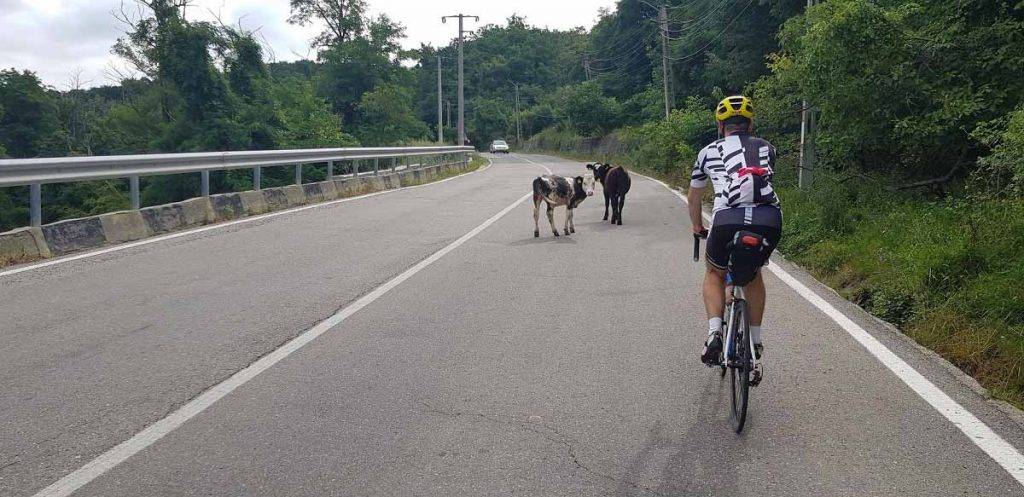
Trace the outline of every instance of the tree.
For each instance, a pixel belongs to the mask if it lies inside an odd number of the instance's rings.
[[[281,145],[286,148],[313,148],[358,146],[358,141],[350,135],[343,132],[341,119],[332,113],[326,100],[316,95],[310,82],[295,78],[291,78],[274,82],[274,98],[280,108],[280,114],[284,129],[281,138]]]
[[[404,28],[385,16],[380,16],[368,23],[365,34],[327,48],[319,54],[323,64],[319,78],[319,90],[332,104],[333,110],[343,117],[345,125],[355,124],[358,104],[363,95],[384,83],[395,83],[403,69],[399,63],[401,48],[398,41],[404,36]]]
[[[382,84],[374,90],[363,94],[358,107],[362,124],[357,132],[363,145],[376,146],[400,144],[407,141],[428,139],[429,129],[425,123],[417,118],[413,111],[412,102],[412,90],[392,84]]]
[[[11,68],[10,70],[0,70],[0,106],[5,110],[0,119],[0,147],[6,148],[6,153],[16,158],[31,157],[41,155],[50,151],[58,130],[57,108],[55,99],[43,85],[35,73],[28,71],[19,72]]]
[[[611,97],[603,96],[598,82],[587,82],[561,89],[558,98],[558,111],[578,133],[588,136],[609,132],[620,124],[622,108],[618,101]]]
[[[327,48],[342,44],[362,35],[366,26],[365,22],[366,0],[290,0],[291,14],[288,20],[289,23],[305,26],[317,21],[323,22],[326,26],[325,30],[312,40],[312,46],[319,48]]]

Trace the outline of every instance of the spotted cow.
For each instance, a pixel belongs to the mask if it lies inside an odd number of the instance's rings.
[[[575,232],[573,220],[573,211],[588,196],[593,195],[595,180],[592,174],[586,172],[585,176],[567,177],[552,175],[543,175],[533,180],[533,192],[535,228],[534,236],[539,238],[539,210],[541,202],[546,202],[547,208],[547,216],[555,237],[560,236],[554,224],[554,207],[566,205],[566,216],[563,234],[568,235]]]

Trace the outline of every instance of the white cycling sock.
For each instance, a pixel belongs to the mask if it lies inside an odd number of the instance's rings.
[[[762,343],[761,332],[761,326],[757,326],[751,325],[749,328],[753,341],[756,345]]]
[[[709,336],[721,330],[722,328],[723,321],[721,317],[714,317],[708,319],[709,329],[708,334]]]

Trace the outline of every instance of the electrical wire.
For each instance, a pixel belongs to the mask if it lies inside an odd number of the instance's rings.
[[[673,61],[686,61],[691,59],[702,53],[725,34],[729,29],[749,8],[753,3],[754,0],[748,0],[747,5],[718,33],[708,42],[696,51],[682,57],[666,57],[666,59]]]
[[[602,58],[593,58],[589,59],[589,62],[593,63],[612,62],[629,58],[631,58],[647,50],[647,45],[641,43],[626,51],[610,57]]]

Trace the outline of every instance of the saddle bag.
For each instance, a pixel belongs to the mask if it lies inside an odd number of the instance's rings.
[[[764,265],[766,261],[765,255],[768,247],[768,242],[763,235],[749,231],[740,230],[736,232],[732,241],[727,244],[726,248],[729,254],[729,266],[732,285],[744,286],[749,283],[755,278],[760,267]]]

